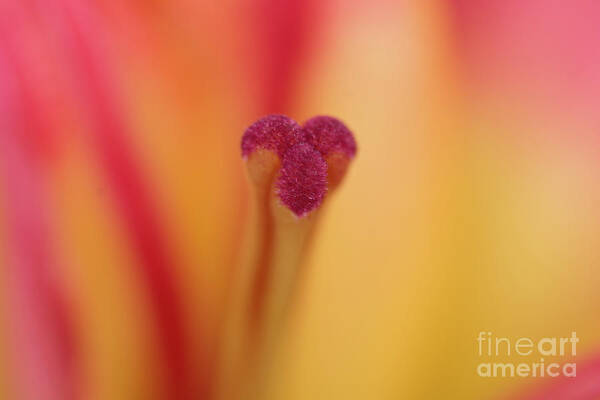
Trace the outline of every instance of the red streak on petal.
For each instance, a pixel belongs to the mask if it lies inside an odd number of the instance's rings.
[[[55,5],[62,6],[66,13],[59,16],[64,22],[55,26],[67,48],[77,82],[80,86],[80,95],[92,124],[92,133],[95,145],[115,198],[119,210],[139,259],[140,274],[146,283],[150,302],[155,315],[161,350],[165,361],[164,370],[167,377],[168,399],[189,399],[197,389],[202,397],[208,389],[207,371],[199,371],[192,382],[188,344],[182,310],[182,301],[178,295],[176,283],[171,271],[176,270],[176,264],[166,242],[155,204],[153,204],[151,192],[144,182],[144,177],[134,159],[133,152],[127,140],[129,130],[118,105],[118,96],[106,57],[102,50],[104,33],[92,10],[83,3],[67,0],[58,0]],[[197,385],[194,391],[191,385]]]
[[[259,61],[257,76],[262,92],[262,98],[261,113],[284,112],[289,110],[294,89],[293,85],[306,61],[310,47],[311,37],[317,30],[320,15],[316,12],[319,3],[312,0],[257,0],[248,5],[253,30],[253,34],[249,36],[253,42],[258,41],[257,50],[258,54],[254,54],[254,59]]]
[[[4,182],[9,238],[7,251],[8,257],[5,272],[9,283],[7,289],[8,302],[12,304],[10,329],[13,334],[18,392],[26,400],[68,400],[78,398],[77,349],[71,313],[58,283],[59,265],[53,253],[47,225],[46,210],[42,185],[43,177],[40,155],[30,141],[37,135],[50,134],[40,118],[40,109],[22,69],[17,38],[11,32],[9,23],[0,23],[0,116],[0,179]],[[16,23],[21,15],[11,13],[19,8],[4,9],[7,20]]]

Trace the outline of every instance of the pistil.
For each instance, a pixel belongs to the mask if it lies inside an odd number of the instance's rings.
[[[262,378],[268,368],[269,362],[293,298],[295,283],[316,225],[323,202],[339,186],[356,151],[356,145],[352,134],[344,124],[332,117],[314,117],[302,127],[286,116],[272,115],[258,120],[247,129],[242,138],[242,156],[245,160],[251,188],[251,212],[242,259],[236,274],[225,328],[221,374],[221,398],[255,398],[259,396]]]

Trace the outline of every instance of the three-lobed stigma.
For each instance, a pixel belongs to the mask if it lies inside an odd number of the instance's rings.
[[[281,167],[275,185],[276,192],[282,204],[291,210],[297,217],[303,217],[321,205],[329,187],[336,186],[344,175],[350,160],[355,156],[357,147],[352,132],[340,121],[330,116],[318,116],[310,119],[302,126],[287,116],[281,115],[269,115],[258,120],[246,129],[241,142],[242,155],[245,159],[258,150],[266,150],[275,153],[281,162]]]

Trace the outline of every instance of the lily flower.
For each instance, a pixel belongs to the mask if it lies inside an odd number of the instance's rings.
[[[599,117],[600,96],[599,7],[594,1],[569,2],[500,0],[485,1],[293,0],[152,1],[0,0],[0,400],[370,399],[593,399],[598,396],[600,218]],[[577,331],[577,354],[546,356],[545,363],[577,363],[577,377],[480,377],[477,372],[479,363],[541,363],[537,354],[479,355],[477,337],[482,332],[513,343],[520,338],[561,338]]]

